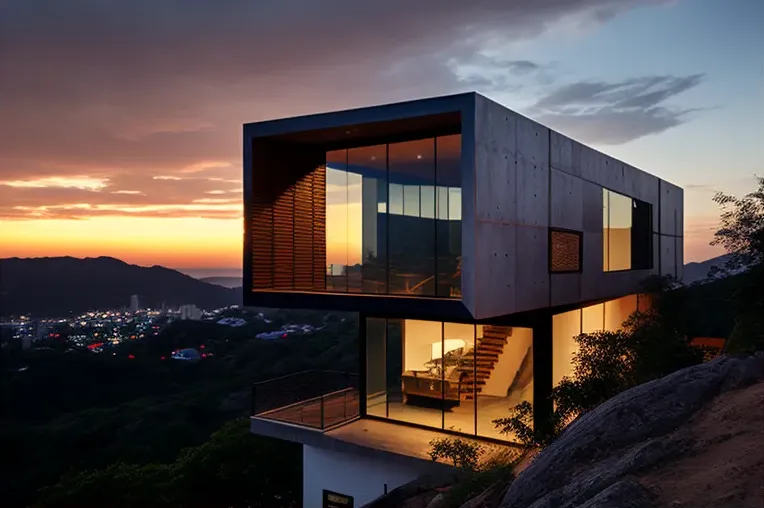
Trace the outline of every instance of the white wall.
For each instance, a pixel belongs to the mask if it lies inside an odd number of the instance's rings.
[[[348,453],[339,452],[303,445],[303,508],[318,508],[322,506],[323,489],[354,497],[354,507],[363,506],[383,494],[385,482],[389,491],[414,479],[424,472],[413,466],[407,467],[400,464]]]
[[[501,354],[483,388],[481,394],[490,396],[507,397],[507,391],[511,383],[514,379],[528,350],[532,348],[533,340],[533,330],[529,328],[520,328],[512,327],[512,334],[505,345]]]

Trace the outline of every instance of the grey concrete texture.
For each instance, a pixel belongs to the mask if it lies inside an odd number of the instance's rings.
[[[759,353],[755,356],[744,358],[725,356],[710,362],[684,369],[665,377],[625,391],[574,421],[554,443],[542,451],[511,485],[501,505],[505,508],[592,508],[601,506],[631,508],[652,506],[647,492],[630,483],[629,476],[645,470],[690,448],[691,444],[681,433],[674,432],[714,396],[764,380],[764,354]]]

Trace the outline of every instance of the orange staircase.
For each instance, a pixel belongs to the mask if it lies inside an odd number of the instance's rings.
[[[484,325],[483,330],[483,336],[477,339],[474,359],[468,354],[468,358],[463,358],[457,370],[464,373],[461,384],[462,396],[467,400],[472,400],[475,394],[479,394],[494,369],[495,365],[503,351],[504,347],[512,333],[512,328],[504,326]]]

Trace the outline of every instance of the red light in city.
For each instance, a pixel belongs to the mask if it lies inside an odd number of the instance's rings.
[[[285,333],[280,337],[285,338],[289,337],[287,336],[289,335]]]
[[[200,349],[205,349],[205,345],[201,344],[203,345],[200,345]]]
[[[207,356],[206,352],[205,354],[202,354],[201,356],[202,358],[206,358]]]
[[[131,354],[129,354],[128,357],[128,359],[135,359],[135,356]]]
[[[160,359],[162,360],[166,360],[166,357],[165,356],[161,356]]]

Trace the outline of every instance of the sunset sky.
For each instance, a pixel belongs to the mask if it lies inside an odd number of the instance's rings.
[[[596,148],[685,188],[685,261],[703,260],[720,252],[708,246],[718,213],[711,199],[716,190],[742,194],[754,189],[754,174],[764,174],[764,0],[244,0],[0,0],[0,256],[109,256],[147,266],[237,268],[241,262],[241,125],[246,122],[474,90]]]

